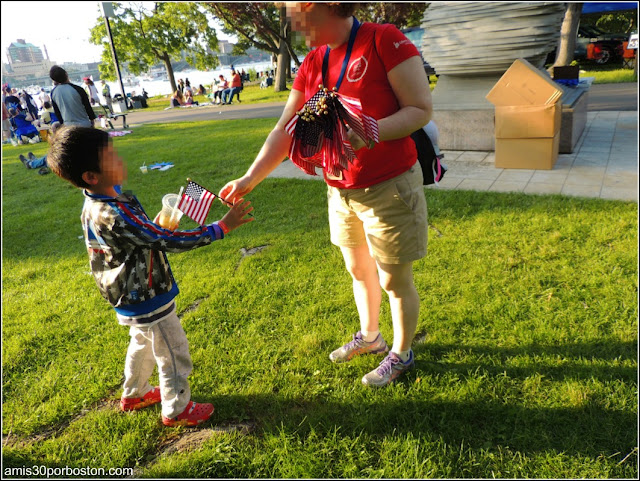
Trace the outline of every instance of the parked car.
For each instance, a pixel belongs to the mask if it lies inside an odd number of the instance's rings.
[[[629,34],[615,34],[607,33],[595,26],[580,26],[578,30],[575,57],[579,59],[583,58],[593,60],[598,64],[603,65],[613,61],[621,60],[623,56],[623,42],[628,41]],[[591,43],[594,46],[590,47]]]
[[[574,54],[574,59],[579,60],[588,60],[593,61],[599,65],[603,65],[622,60],[624,52],[623,49],[623,43],[629,39],[629,34],[610,34],[595,26],[580,25],[578,29]],[[555,61],[556,51],[555,49],[547,56],[547,63],[552,63]]]

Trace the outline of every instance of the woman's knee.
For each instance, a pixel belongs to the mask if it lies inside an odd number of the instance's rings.
[[[402,297],[415,291],[415,287],[413,279],[413,273],[411,264],[406,264],[408,265],[379,266],[380,285],[385,292],[391,296],[398,297]]]
[[[377,269],[375,261],[370,255],[366,247],[354,248],[341,248],[345,264],[346,269],[352,277],[354,281],[363,282],[377,277]]]

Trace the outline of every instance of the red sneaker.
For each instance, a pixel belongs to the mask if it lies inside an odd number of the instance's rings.
[[[142,397],[134,398],[121,398],[120,402],[120,406],[122,411],[127,411],[138,410],[161,402],[161,392],[159,387],[155,387],[147,393]]]
[[[195,426],[208,420],[214,411],[214,406],[209,403],[197,403],[190,401],[183,412],[176,417],[172,418],[162,417],[163,424],[167,426]]]

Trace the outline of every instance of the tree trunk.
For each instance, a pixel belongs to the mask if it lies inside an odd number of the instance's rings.
[[[286,15],[286,9],[283,5],[280,9],[280,28],[279,49],[277,57],[277,63],[276,76],[274,84],[274,91],[276,92],[288,90],[286,86],[287,74],[287,65],[290,65],[291,61],[287,44],[287,25],[288,23]]]
[[[574,59],[574,55],[576,44],[577,31],[579,26],[583,3],[568,3],[561,28],[560,37],[555,60],[553,66],[569,66]]]
[[[284,42],[280,42],[280,49],[277,58],[277,62],[276,75],[274,89],[275,92],[284,91],[288,90],[286,86],[287,74],[287,66],[291,61],[288,51]]]
[[[171,90],[172,95],[177,89],[176,82],[175,83],[174,73],[169,55],[165,52],[163,52],[162,61],[164,62],[170,83],[172,91]]]

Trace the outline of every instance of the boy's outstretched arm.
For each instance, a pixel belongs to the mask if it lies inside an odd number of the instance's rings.
[[[117,243],[137,247],[145,247],[156,250],[170,252],[183,252],[207,245],[216,240],[224,239],[225,230],[230,231],[245,223],[250,222],[253,218],[244,218],[252,209],[249,202],[237,203],[225,215],[221,221],[228,229],[223,229],[220,221],[209,224],[190,230],[180,230],[172,231],[161,227],[153,222],[145,215],[137,212],[125,203],[118,202],[113,206],[117,214],[114,219],[109,234],[103,231],[102,235],[110,235]]]

